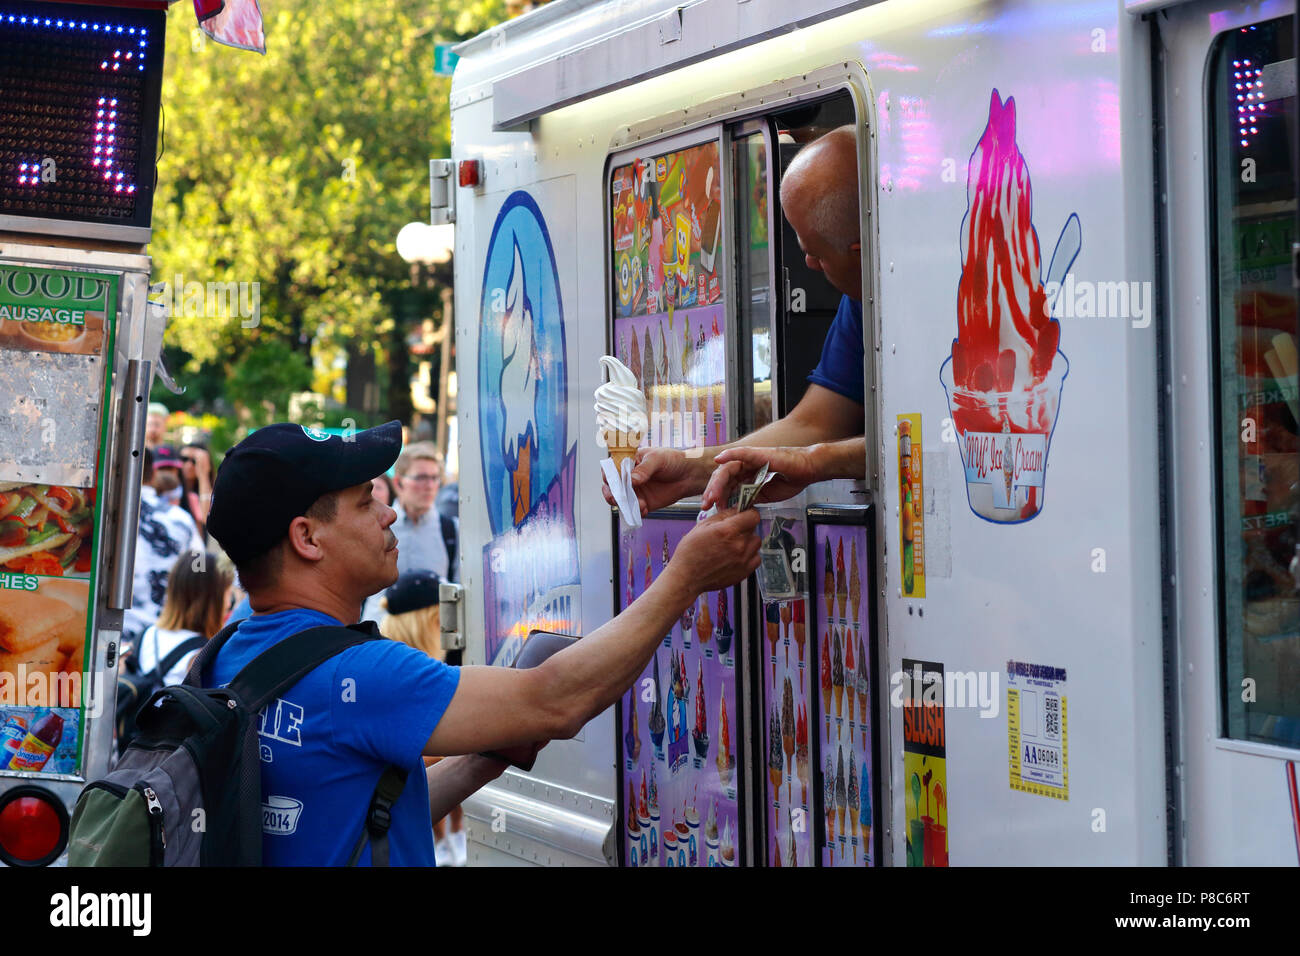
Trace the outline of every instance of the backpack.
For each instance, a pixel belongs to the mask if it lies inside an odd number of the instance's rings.
[[[156,690],[136,717],[139,733],[110,773],[87,784],[77,799],[71,823],[68,856],[69,866],[261,866],[263,802],[257,716],[271,702],[321,664],[355,644],[382,637],[372,622],[352,626],[315,626],[285,638],[247,664],[225,688],[202,688],[199,679],[239,624],[228,625],[202,648],[183,684]],[[388,835],[392,807],[404,788],[407,770],[389,765],[381,775],[349,864],[355,866],[369,841],[374,866],[388,866]]]
[[[448,566],[447,579],[453,581],[458,578],[456,560],[457,562],[458,537],[456,520],[438,511],[441,532],[448,558]]]
[[[185,655],[202,647],[206,642],[202,636],[196,635],[180,643],[172,652],[158,662],[154,670],[143,673],[138,668],[139,649],[128,659],[118,677],[114,724],[119,754],[124,752],[137,735],[136,716],[144,703],[159,689],[164,686],[164,678]],[[156,628],[151,626],[138,641],[141,647],[151,632],[156,636]]]

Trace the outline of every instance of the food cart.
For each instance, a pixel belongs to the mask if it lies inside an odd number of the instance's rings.
[[[35,867],[63,860],[71,809],[85,781],[106,772],[113,744],[113,716],[123,611],[130,606],[148,396],[160,353],[167,307],[148,301],[151,263],[148,255],[166,4],[135,4],[127,8],[60,3],[9,2],[0,10],[0,200],[0,572],[0,864]]]

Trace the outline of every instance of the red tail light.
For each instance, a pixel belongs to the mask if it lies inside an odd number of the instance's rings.
[[[482,162],[478,160],[461,160],[458,167],[458,179],[460,187],[479,187],[482,183]]]
[[[37,867],[47,865],[59,857],[65,848],[68,836],[69,820],[67,812],[61,801],[52,793],[42,788],[33,786],[18,786],[0,794],[0,861],[11,866]]]

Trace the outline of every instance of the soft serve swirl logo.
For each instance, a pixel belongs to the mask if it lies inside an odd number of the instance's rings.
[[[484,272],[479,343],[480,419],[481,453],[491,526],[496,534],[524,523],[538,496],[561,472],[567,450],[566,356],[563,311],[553,250],[545,221],[530,194],[518,190],[505,201],[493,227]]]
[[[494,223],[486,258],[480,312],[478,364],[480,447],[487,512],[494,538],[484,551],[488,660],[511,656],[515,637],[526,637],[528,625],[547,626],[567,620],[555,607],[554,589],[576,584],[577,552],[573,505],[575,448],[567,440],[567,381],[564,315],[554,250],[543,215],[530,193],[517,190],[506,199]]]

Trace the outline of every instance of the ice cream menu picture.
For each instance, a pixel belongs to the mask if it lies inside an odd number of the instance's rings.
[[[871,665],[869,546],[868,528],[861,525],[815,524],[811,544],[816,607],[814,619],[816,702],[822,706],[813,714],[819,764],[817,777],[823,828],[818,849],[822,866],[875,866],[874,820],[875,782]]]
[[[0,771],[72,774],[78,772],[83,708],[91,688],[85,688],[85,658],[92,626],[99,510],[96,483],[108,358],[111,354],[118,278],[95,273],[38,269],[0,264],[0,346],[7,368],[0,419],[7,441],[0,453]]]
[[[670,628],[650,663],[619,703],[619,758],[623,866],[740,866],[740,749],[734,736],[737,726],[737,636],[736,589],[706,593]],[[620,528],[618,564],[619,608],[625,608],[648,588],[668,562],[676,546],[694,524],[693,520],[649,517],[639,529]]]
[[[809,695],[814,682],[808,665],[808,587],[806,530],[801,513],[784,511],[769,512],[759,526],[763,541],[760,551],[759,589],[762,602],[762,674],[764,712],[765,804],[767,835],[766,861],[768,866],[813,866],[813,797],[809,735]]]
[[[640,158],[615,170],[611,182],[612,233],[614,240],[614,344],[617,357],[631,371],[645,395],[650,427],[644,437],[646,446],[688,448],[720,443],[728,437],[726,378],[726,329],[722,265],[724,254],[718,148],[715,141],[658,156]]]
[[[957,334],[940,374],[956,430],[970,508],[976,515],[996,524],[1014,524],[1033,519],[1044,508],[1048,456],[1069,363],[1060,348],[1061,322],[1053,316],[1055,297],[1081,247],[1082,237],[1078,215],[1068,217],[1044,273],[1037,232],[1029,218],[1032,207],[1029,168],[1016,143],[1016,110],[1013,96],[1003,101],[996,88],[991,95],[987,125],[968,165],[968,207],[960,230],[962,267],[957,304]]]

